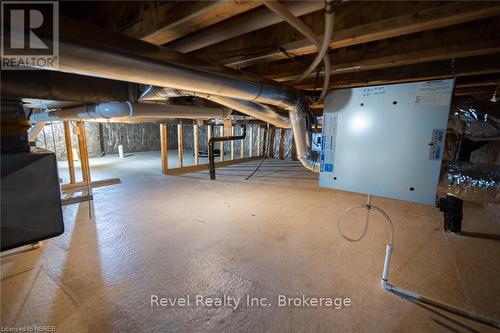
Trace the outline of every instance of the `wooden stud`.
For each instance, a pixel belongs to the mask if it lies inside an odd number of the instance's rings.
[[[177,125],[178,135],[178,155],[179,167],[183,167],[183,132],[182,123],[180,123]]]
[[[199,143],[198,134],[199,136],[198,126],[197,124],[193,124],[193,137],[194,159],[194,164],[197,165],[199,164]]]
[[[279,159],[284,159],[284,145],[285,141],[286,129],[282,128],[281,128],[280,132],[280,136],[279,153]]]
[[[240,142],[240,158],[243,159],[244,157],[245,141],[245,139],[241,139]],[[241,127],[240,126],[241,130],[241,136],[243,133],[243,128]]]
[[[262,129],[258,124],[257,129],[257,156],[261,156],[261,133]]]
[[[270,158],[274,158],[274,147],[275,133],[276,129],[275,127],[271,127],[270,130],[268,145],[269,145],[269,156]]]
[[[253,155],[253,126],[251,125],[249,125],[249,157],[252,157]]]
[[[68,168],[70,180],[70,184],[74,184],[76,181],[73,152],[72,148],[71,135],[70,125],[69,125],[68,121],[64,121],[63,124],[64,128],[65,140],[67,155]]]
[[[223,141],[221,141],[219,145],[220,152],[220,156],[219,160],[222,161],[224,161],[224,154],[225,142]],[[220,137],[223,137],[224,135],[224,126],[220,126]]]
[[[90,192],[91,175],[89,162],[87,142],[86,141],[86,135],[85,124],[82,120],[77,122],[78,130],[78,138],[80,158],[81,168],[83,181],[87,186]]]
[[[232,140],[230,141],[230,145],[231,153],[230,151],[231,156],[230,160],[234,160],[234,151],[235,145],[234,140]],[[235,134],[234,126],[231,126],[231,136],[234,136]]]
[[[160,124],[160,130],[161,150],[162,170],[163,173],[166,173],[168,169],[168,124]]]

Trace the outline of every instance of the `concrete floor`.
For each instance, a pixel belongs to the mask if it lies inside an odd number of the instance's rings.
[[[91,176],[92,180],[100,180],[110,178],[110,174],[120,174],[123,170],[126,176],[128,172],[144,167],[153,172],[161,170],[161,155],[160,151],[152,151],[150,152],[128,153],[124,154],[124,158],[119,158],[119,154],[107,154],[102,157],[90,158],[89,163],[91,167]],[[62,160],[58,162],[59,172],[59,176],[62,180],[62,183],[69,183],[68,161]],[[179,168],[178,149],[172,149],[168,151],[168,160],[169,168]],[[190,166],[194,165],[194,155],[192,150],[184,150],[183,161],[183,166]],[[78,181],[82,180],[80,160],[74,160],[75,170],[75,175]],[[208,157],[199,157],[199,163],[208,163]],[[226,160],[230,160],[230,153],[224,155]],[[215,161],[219,161],[221,158],[216,156]]]
[[[317,188],[317,176],[306,171],[296,162],[267,160],[253,179],[243,180],[259,162],[248,163],[217,170],[217,181],[209,181],[207,171],[175,177],[161,175],[158,156],[152,154],[136,154],[124,163],[95,165],[92,172],[105,178],[121,177],[122,184],[95,189],[95,200],[91,206],[93,219],[89,219],[88,202],[64,207],[66,232],[61,236],[44,242],[44,248],[2,261],[1,302],[2,326],[55,325],[58,332],[178,332],[262,332],[499,332],[484,325],[415,304],[383,290],[379,284],[388,230],[382,219],[374,214],[366,238],[356,244],[341,239],[336,226],[337,217],[345,209],[366,199],[360,195]],[[386,210],[395,224],[395,245],[390,280],[393,284],[500,320],[500,241],[445,234],[442,230],[442,216],[435,208],[375,197],[374,203]],[[274,304],[270,307],[150,307],[151,294],[164,297],[189,295],[268,297]],[[465,210],[464,230],[500,234],[498,207],[467,203]],[[278,294],[294,296],[349,297],[353,305],[339,310],[328,308],[278,307],[275,300]],[[349,232],[359,231],[362,213],[352,215]]]

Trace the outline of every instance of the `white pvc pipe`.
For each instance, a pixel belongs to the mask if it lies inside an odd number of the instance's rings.
[[[301,33],[318,48],[318,53],[322,49],[322,45],[321,41],[317,38],[316,34],[305,24],[301,20],[295,16],[284,6],[277,1],[273,1],[265,0],[264,3],[267,7],[275,13],[283,18],[288,23]],[[325,53],[322,59],[324,64],[325,70],[325,75],[321,94],[319,98],[319,102],[323,100],[327,92],[329,85],[331,68],[329,55]],[[326,26],[326,20],[325,23]],[[329,46],[329,40],[328,43]]]
[[[321,46],[315,59],[299,78],[299,79],[294,82],[295,84],[301,82],[305,78],[309,76],[317,67],[322,60],[328,50],[329,46],[331,40],[333,35],[334,21],[334,12],[328,13],[330,12],[325,11],[325,31],[322,42]]]
[[[452,305],[427,297],[418,293],[414,292],[394,286],[388,283],[388,276],[392,250],[392,246],[388,244],[386,248],[386,253],[383,274],[382,273],[381,283],[384,289],[402,296],[408,298],[442,309],[451,313],[492,326],[496,328],[500,328],[500,322],[493,319],[487,318],[477,314]]]
[[[102,121],[125,120],[142,120],[140,119],[155,120],[181,118],[190,119],[212,119],[210,118],[225,119],[230,115],[232,111],[221,108],[210,108],[182,105],[160,104],[132,103],[128,102],[112,102],[108,103],[103,103],[95,105],[83,106],[52,111],[37,113],[32,114],[30,120],[34,122],[47,121],[76,120],[98,120]]]

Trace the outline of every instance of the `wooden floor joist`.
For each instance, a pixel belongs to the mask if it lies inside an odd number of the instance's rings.
[[[454,77],[472,76],[479,75],[500,73],[500,62],[498,62],[500,54],[493,54],[484,56],[458,59],[446,61],[441,61],[411,65],[401,66],[375,70],[350,73],[340,74],[333,77],[330,85],[330,89],[376,85],[439,79]],[[302,89],[311,89],[318,88],[314,79],[307,79],[295,87]]]
[[[376,22],[357,26],[334,32],[330,48],[335,49],[365,43],[418,32],[440,28],[500,15],[500,5],[494,5],[488,4],[455,2],[449,4],[419,11],[411,14],[403,15],[383,20]],[[220,60],[223,64],[240,68],[260,63],[281,59],[285,59],[288,56],[280,50],[274,50],[260,53],[251,56],[237,56]],[[295,41],[281,45],[281,49],[294,56],[309,54],[316,52],[316,47],[306,39]]]

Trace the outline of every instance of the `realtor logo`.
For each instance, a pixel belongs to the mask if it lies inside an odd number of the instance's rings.
[[[1,4],[1,21],[2,25],[1,36],[1,70],[50,69],[55,69],[58,65],[59,42],[58,1],[3,1]]]

